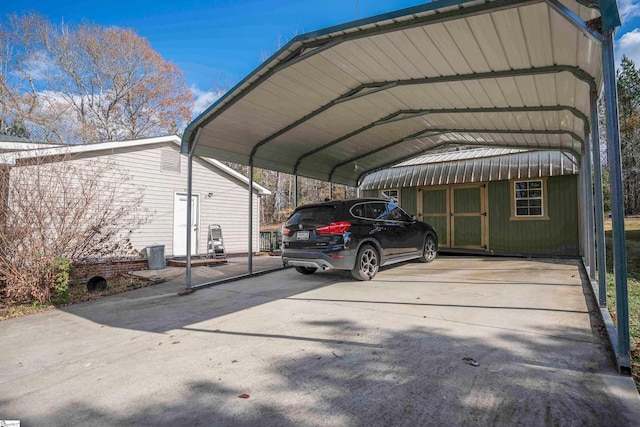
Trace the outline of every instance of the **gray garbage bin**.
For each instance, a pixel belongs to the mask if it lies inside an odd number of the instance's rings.
[[[164,245],[155,245],[147,247],[148,268],[151,270],[158,269],[162,269],[166,267],[165,261],[165,257],[164,253],[165,247]]]

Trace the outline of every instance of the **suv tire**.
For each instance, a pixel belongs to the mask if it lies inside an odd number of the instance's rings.
[[[427,234],[423,247],[423,251],[422,255],[419,259],[419,261],[425,263],[429,263],[435,260],[437,256],[437,244],[435,238],[431,234]]]
[[[295,266],[295,270],[300,273],[305,275],[312,274],[315,272],[316,272],[317,268],[311,267]]]
[[[379,256],[377,250],[372,245],[366,244],[359,249],[356,259],[356,262],[352,270],[352,275],[356,280],[365,281],[371,280],[377,274],[379,267]]]

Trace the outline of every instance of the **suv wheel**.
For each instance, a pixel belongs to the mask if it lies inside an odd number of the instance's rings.
[[[422,256],[419,258],[420,262],[429,263],[436,259],[437,255],[437,244],[435,239],[432,235],[428,234],[425,239]]]
[[[352,274],[355,279],[363,281],[371,280],[376,274],[379,268],[379,263],[378,254],[375,248],[370,245],[363,245],[358,252],[355,265],[352,270]]]
[[[317,269],[318,268],[310,267],[295,266],[295,270],[302,274],[308,275],[309,274],[313,274]]]

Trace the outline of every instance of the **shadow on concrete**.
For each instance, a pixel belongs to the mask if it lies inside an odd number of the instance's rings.
[[[640,417],[638,394],[628,393],[629,379],[617,375],[588,280],[580,268],[585,310],[390,301],[402,295],[413,300],[422,292],[410,284],[402,290],[397,283],[388,286],[375,283],[338,282],[341,275],[300,275],[290,270],[205,289],[184,297],[156,294],[133,298],[110,298],[69,307],[65,311],[101,324],[138,331],[167,332],[178,335],[135,334],[103,329],[111,355],[138,341],[147,340],[104,366],[77,372],[74,365],[52,366],[35,378],[34,388],[8,400],[13,391],[0,384],[0,414],[6,419],[21,419],[24,425],[103,425],[324,426],[479,426],[550,425],[573,426],[633,426]],[[558,324],[542,330],[535,310],[545,317],[559,315]],[[585,327],[565,326],[563,320],[590,315]],[[498,312],[497,317],[465,318],[468,307],[482,313]],[[371,294],[378,289],[382,300],[355,298],[361,294]],[[25,383],[25,376],[10,374],[17,389]],[[506,320],[500,317],[503,309],[522,311]],[[409,265],[397,272],[408,275],[422,266]],[[451,318],[442,317],[432,309],[446,308]],[[218,322],[204,322],[228,314],[234,314]],[[291,297],[312,290],[308,297]],[[389,282],[389,275],[382,277],[380,283]],[[245,310],[271,302],[257,310]],[[561,292],[574,291],[561,286]]]
[[[234,334],[247,339],[269,341],[274,345],[292,348],[314,343],[307,351],[267,360],[269,368],[264,372],[255,372],[270,379],[257,388],[232,379],[243,367],[227,368],[221,375],[225,380],[190,381],[180,385],[185,391],[180,399],[158,404],[140,402],[135,411],[114,412],[94,403],[92,396],[64,404],[43,418],[2,410],[3,417],[23,420],[24,425],[64,426],[69,425],[125,425],[148,426],[188,425],[225,426],[299,426],[303,425],[342,426],[419,426],[436,425],[459,426],[523,426],[546,425],[577,426],[594,425],[619,427],[637,425],[638,413],[632,401],[626,402],[607,392],[616,385],[615,374],[604,357],[592,357],[587,361],[579,358],[589,348],[571,343],[575,350],[567,352],[567,343],[564,339],[542,340],[515,332],[496,335],[497,342],[512,342],[512,346],[491,345],[478,337],[456,338],[433,329],[426,321],[424,326],[398,330],[371,344],[360,343],[357,334],[367,335],[370,325],[338,319],[330,322],[312,322],[312,326],[329,329],[344,340],[323,340],[304,335],[254,334],[192,328],[187,330],[215,334]],[[8,401],[0,401],[0,409],[6,408]],[[479,366],[472,366],[464,359],[476,361]],[[244,393],[250,396],[245,399],[238,397]]]
[[[172,288],[167,292],[162,292],[163,284],[101,299],[63,307],[62,311],[108,326],[151,332],[164,332],[202,321],[208,320],[277,300],[286,298],[335,283],[340,278],[323,275],[303,276],[290,269],[289,274],[291,278],[284,281],[271,281],[268,274],[244,279],[240,281],[226,283],[213,287],[200,289],[190,295],[180,296]]]

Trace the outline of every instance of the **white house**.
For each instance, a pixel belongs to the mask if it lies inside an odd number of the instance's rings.
[[[148,246],[165,245],[165,256],[186,256],[187,159],[179,153],[181,139],[174,135],[126,141],[97,143],[85,145],[67,145],[61,146],[0,141],[0,161],[11,168],[28,167],[29,159],[52,159],[62,155],[71,156],[71,162],[79,165],[90,164],[93,159],[104,158],[113,162],[130,177],[143,194],[143,207],[149,216],[148,221],[132,234],[131,243],[134,249],[140,252]],[[192,255],[203,255],[207,253],[208,226],[215,223],[221,227],[227,254],[246,253],[248,249],[248,190],[249,182],[248,178],[219,162],[210,158],[195,157],[193,168],[193,204]],[[259,248],[260,196],[270,194],[270,190],[253,183],[253,248]]]

